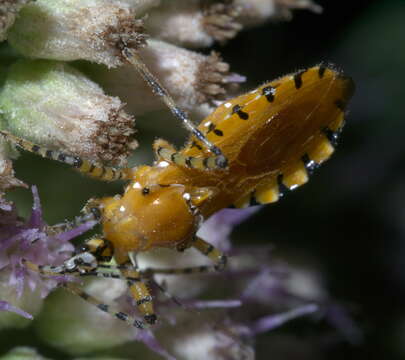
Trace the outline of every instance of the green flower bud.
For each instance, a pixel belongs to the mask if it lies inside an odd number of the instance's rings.
[[[123,110],[123,104],[118,98],[105,95],[101,88],[78,71],[64,63],[43,60],[39,61],[20,60],[11,66],[0,94],[0,108],[2,115],[4,128],[18,136],[48,147],[64,150],[72,154],[95,161],[100,161],[118,165],[125,165],[128,154],[138,145],[134,138],[134,119]]]
[[[230,75],[229,66],[215,52],[208,56],[161,41],[155,40],[150,40],[147,47],[140,50],[140,54],[148,67],[169,92],[180,107],[188,111],[195,111],[202,105],[212,105],[213,101],[225,99],[228,90],[235,87],[236,83]],[[119,96],[127,105],[132,114],[139,115],[154,110],[165,108],[163,102],[157,96],[151,96],[151,90],[140,76],[134,67],[129,65],[108,71],[100,69],[96,75],[98,80],[109,93]],[[205,115],[213,110],[208,106]]]
[[[26,6],[21,10],[20,15],[9,32],[9,41],[12,46],[27,57],[59,60],[65,61],[83,59],[104,64],[110,67],[122,65],[123,61],[121,51],[122,47],[136,48],[145,44],[145,38],[143,31],[142,20],[136,20],[134,12],[126,2],[107,0],[38,0]]]
[[[46,358],[40,355],[35,349],[27,347],[20,346],[13,349],[6,354],[4,356],[0,357],[0,360],[48,360],[48,358]]]
[[[215,41],[224,42],[236,36],[236,34],[243,28],[236,20],[239,14],[239,8],[231,3],[214,2],[200,1],[181,0],[177,1],[164,1],[161,6],[151,10],[147,23],[148,32],[153,36],[169,42],[188,47],[207,47],[212,46]]]

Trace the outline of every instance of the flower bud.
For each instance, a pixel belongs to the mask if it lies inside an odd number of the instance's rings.
[[[215,41],[224,42],[234,37],[240,31],[242,27],[236,20],[239,14],[239,7],[229,3],[200,1],[180,0],[178,1],[167,1],[157,8],[152,10],[147,21],[147,27],[150,34],[163,40],[188,47],[207,47],[212,46]]]
[[[306,9],[318,14],[322,12],[322,7],[311,0],[275,0],[278,12],[279,12],[278,16],[287,20],[290,20],[292,17],[292,11],[290,10],[297,9]]]
[[[14,22],[18,13],[24,5],[28,3],[28,2],[32,0],[3,0],[0,5],[0,41],[4,41],[7,37],[7,32],[10,27]]]
[[[46,358],[42,356],[33,348],[23,346],[19,346],[11,350],[4,355],[0,357],[0,360],[49,360],[49,358]]]
[[[291,9],[307,9],[316,13],[322,12],[322,8],[311,0],[239,0],[235,0],[234,3],[240,7],[240,16],[238,19],[243,25],[252,26],[259,25],[271,19],[277,19],[290,20],[292,16]]]
[[[137,144],[133,137],[134,133],[134,119],[123,110],[123,104],[118,98],[107,96],[99,86],[65,63],[42,60],[38,61],[20,60],[11,66],[6,78],[4,86],[0,93],[0,108],[2,112],[4,127],[16,135],[29,140],[35,143],[67,151],[72,154],[95,161],[100,161],[118,165],[125,165],[127,157]]]
[[[83,59],[113,67],[122,65],[123,61],[121,51],[123,47],[136,48],[145,44],[145,37],[143,33],[143,21],[134,18],[135,14],[129,5],[118,0],[114,1],[106,0],[83,0],[79,1],[73,0],[39,0],[24,7],[14,25],[10,30],[8,38],[11,45],[26,57],[71,61],[72,60]]]
[[[146,11],[148,11],[153,8],[159,6],[161,2],[161,0],[119,0],[124,3],[128,4],[135,13],[137,17],[142,16],[144,15]]]
[[[217,53],[212,53],[208,56],[188,50],[157,40],[150,40],[147,47],[140,51],[141,56],[150,70],[154,74],[173,97],[176,102],[181,108],[190,111],[203,104],[211,104],[215,100],[223,100],[226,96],[227,91],[234,87],[239,79],[232,78],[229,72],[229,65],[223,61]],[[139,75],[135,68],[129,65],[108,71],[106,70],[98,73],[100,84],[110,93],[118,96],[127,103],[129,111],[137,115],[150,111],[164,108],[164,104],[157,96],[153,96],[150,88]]]

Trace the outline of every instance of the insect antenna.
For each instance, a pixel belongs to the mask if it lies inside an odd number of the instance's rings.
[[[215,157],[215,162],[219,168],[227,168],[227,160],[220,149],[209,141],[201,131],[197,129],[197,128],[189,118],[185,111],[184,111],[178,107],[173,99],[165,88],[161,85],[157,79],[149,70],[144,63],[141,58],[134,50],[124,47],[122,51],[123,55],[130,64],[134,66],[155,94],[161,98],[162,100],[168,107],[176,118],[181,121],[188,131],[200,141]]]

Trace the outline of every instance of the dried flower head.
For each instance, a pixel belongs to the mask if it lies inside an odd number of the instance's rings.
[[[78,71],[65,63],[49,61],[38,61],[20,60],[10,67],[3,88],[0,92],[0,106],[2,110],[3,126],[17,135],[39,144],[58,148],[94,161],[100,161],[118,165],[123,165],[131,151],[138,145],[134,138],[134,118],[126,113],[123,109],[123,104],[118,98],[105,95],[101,88]]]
[[[142,16],[149,10],[160,5],[161,4],[161,0],[119,0],[129,5],[130,5],[131,9],[134,11],[137,16]]]
[[[281,19],[291,20],[292,16],[292,10],[297,9],[306,9],[318,14],[322,13],[322,7],[318,5],[312,0],[275,0],[276,5],[278,13],[279,13],[278,17],[283,18]]]
[[[236,21],[240,14],[241,8],[233,3],[232,1],[224,1],[224,2],[209,4],[205,6],[203,23],[205,31],[214,39],[222,44],[223,44],[228,40],[236,36],[238,32],[242,30],[242,25]]]
[[[157,40],[150,40],[147,46],[139,52],[150,70],[158,77],[160,82],[166,87],[179,106],[188,111],[194,111],[201,105],[206,104],[211,105],[218,100],[224,100],[228,92],[235,89],[244,78],[230,73],[228,64],[223,61],[217,53],[205,55]],[[134,67],[130,66],[124,66],[110,71],[100,69],[97,74],[97,78],[105,89],[110,93],[118,96],[126,102],[129,110],[136,115],[165,107],[160,99],[151,95],[151,90],[139,76]],[[210,106],[208,111],[212,110]]]
[[[316,4],[311,0],[271,0],[267,1],[259,0],[235,0],[235,4],[239,5],[240,13],[239,21],[244,25],[249,26],[257,26],[271,19],[284,20],[290,20],[292,17],[292,9],[306,9],[318,13],[322,12],[322,7]]]
[[[230,1],[225,1],[217,2],[196,0],[164,1],[161,6],[152,10],[147,21],[148,32],[153,36],[172,43],[188,47],[207,47],[212,46],[215,41],[223,43],[232,38],[243,28],[237,21],[239,14],[239,7],[235,5]]]
[[[135,19],[135,13],[127,3],[119,1],[101,0],[84,0],[80,1],[70,0],[39,0],[24,7],[21,11],[19,17],[9,32],[9,43],[23,55],[33,58],[41,58],[67,61],[72,60],[83,59],[113,67],[122,65],[123,61],[121,53],[123,46],[135,49],[145,44],[145,38],[142,19]]]

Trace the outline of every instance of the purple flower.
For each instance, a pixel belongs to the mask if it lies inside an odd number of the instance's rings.
[[[198,235],[220,249],[221,251],[228,252],[231,250],[230,234],[235,226],[239,224],[261,209],[261,206],[256,206],[254,207],[249,207],[245,209],[224,209],[218,212],[209,218],[198,231]]]
[[[41,292],[41,296],[44,297],[57,285],[58,279],[52,279],[43,277],[36,273],[28,270],[22,265],[22,260],[25,259],[37,264],[60,264],[72,254],[74,247],[69,241],[73,238],[88,230],[95,225],[95,222],[88,222],[74,229],[54,235],[50,233],[50,229],[44,221],[42,217],[42,211],[37,189],[34,185],[32,188],[33,198],[33,206],[31,216],[27,221],[18,216],[15,206],[9,203],[1,202],[0,207],[0,271],[3,283],[7,281],[7,285],[14,288],[16,292],[16,299],[20,298],[26,286],[33,292],[38,288]],[[4,303],[0,308],[1,311],[13,311],[23,316],[29,315],[20,310],[15,308],[12,305]]]
[[[23,317],[24,317],[31,320],[33,319],[32,315],[12,305],[6,301],[0,301],[0,311],[7,311],[16,313]]]
[[[143,343],[150,349],[164,358],[168,360],[175,360],[175,358],[167,352],[163,346],[158,342],[156,338],[152,332],[148,330],[144,330],[136,333],[136,340],[137,340]]]

